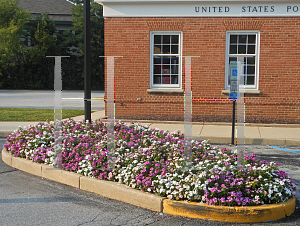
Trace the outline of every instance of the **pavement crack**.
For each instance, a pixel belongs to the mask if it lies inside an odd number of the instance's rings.
[[[97,215],[92,219],[92,220],[84,222],[85,223],[78,224],[78,226],[83,225],[89,223],[94,222],[94,220],[98,218],[102,213],[101,213]]]
[[[199,135],[201,138],[201,134],[203,130],[204,126],[204,122],[203,121],[202,127],[200,131]]]
[[[14,169],[12,170],[1,172],[0,173],[1,174],[8,173],[16,171],[18,171],[18,169]]]
[[[260,132],[260,127],[258,127],[258,130],[260,138],[262,138],[261,131]]]
[[[116,215],[114,218],[113,217],[110,221],[110,225],[112,225],[112,221],[113,221],[118,218],[121,214]]]

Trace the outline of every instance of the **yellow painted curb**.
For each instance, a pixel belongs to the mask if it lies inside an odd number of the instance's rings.
[[[185,216],[193,218],[206,219],[216,221],[228,222],[247,223],[256,223],[261,222],[272,221],[280,219],[290,215],[294,212],[295,208],[296,201],[295,196],[286,202],[277,204],[270,204],[261,206],[241,207],[215,206],[205,205],[207,204],[200,205],[196,202],[175,201],[167,199],[163,201],[163,212],[166,213],[176,215]]]

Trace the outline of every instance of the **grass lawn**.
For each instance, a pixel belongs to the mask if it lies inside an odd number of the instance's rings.
[[[53,121],[54,119],[54,110],[52,109],[42,109],[22,108],[0,108],[0,121],[44,121],[48,120]],[[65,119],[72,117],[83,115],[85,114],[84,110],[63,109],[62,112],[62,118]]]

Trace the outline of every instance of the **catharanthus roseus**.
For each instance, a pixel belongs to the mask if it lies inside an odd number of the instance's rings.
[[[63,168],[89,177],[120,182],[132,187],[143,191],[157,194],[175,200],[182,200],[197,201],[211,205],[242,206],[257,205],[284,202],[296,194],[296,185],[285,172],[278,169],[278,164],[261,161],[256,158],[256,154],[245,155],[245,168],[241,170],[237,169],[237,155],[233,152],[224,148],[212,147],[208,141],[197,142],[191,140],[192,165],[189,169],[185,168],[184,143],[184,135],[178,131],[171,133],[132,123],[128,125],[120,121],[114,125],[114,152],[110,154],[110,148],[108,148],[107,125],[101,122],[76,122],[72,120],[66,120],[61,123],[61,153],[55,153],[55,122],[42,123],[26,128],[21,127],[8,137],[4,147],[15,156],[30,159],[35,162],[53,165],[59,156]],[[115,163],[112,169],[108,164],[108,159],[112,159]]]

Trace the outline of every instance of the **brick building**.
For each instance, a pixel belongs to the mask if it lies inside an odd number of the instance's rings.
[[[230,91],[229,72],[229,65],[230,61],[242,60],[244,70],[246,121],[248,117],[260,117],[277,118],[300,121],[300,5],[299,1],[273,0],[253,0],[241,1],[235,0],[211,1],[149,0],[96,0],[104,6],[105,30],[105,56],[124,56],[120,58],[115,58],[115,117],[137,115],[142,119],[146,116],[170,117],[184,115],[184,89],[185,73],[184,66],[185,56],[200,56],[192,58],[192,93],[193,101],[192,106],[193,118],[197,116],[231,116],[232,110],[232,102],[227,99]]]

